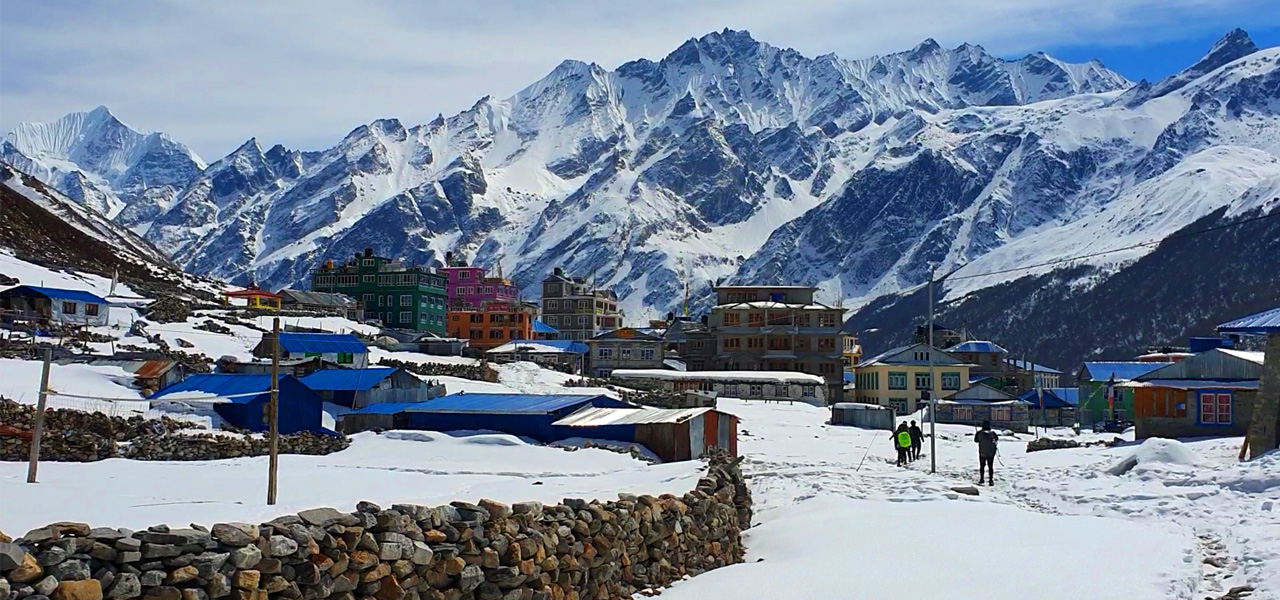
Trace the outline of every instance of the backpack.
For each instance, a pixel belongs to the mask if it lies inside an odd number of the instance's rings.
[[[896,437],[898,446],[903,448],[911,446],[911,439],[910,435],[908,431],[900,431]]]

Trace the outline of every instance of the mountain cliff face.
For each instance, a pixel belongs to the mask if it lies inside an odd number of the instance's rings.
[[[617,290],[632,317],[665,313],[682,303],[684,280],[692,280],[696,299],[711,280],[818,284],[824,301],[862,302],[912,289],[926,279],[929,266],[960,272],[946,292],[954,297],[1010,279],[977,275],[1107,248],[1157,241],[1223,207],[1242,212],[1264,205],[1248,192],[1272,176],[1280,82],[1276,49],[1258,50],[1243,31],[1233,31],[1190,68],[1161,82],[1133,84],[1098,63],[1069,64],[1040,53],[1005,61],[969,44],[946,50],[930,39],[906,52],[851,61],[828,54],[813,58],[754,40],[748,33],[727,30],[690,40],[659,61],[637,60],[612,69],[570,60],[508,99],[482,98],[466,111],[417,126],[386,119],[360,126],[331,148],[315,152],[263,147],[254,139],[207,167],[188,150],[162,135],[128,131],[103,108],[46,125],[23,125],[3,143],[4,159],[138,231],[190,270],[243,283],[250,278],[271,286],[305,284],[310,271],[327,258],[342,258],[367,247],[416,262],[438,260],[446,250],[461,250],[483,266],[500,266],[533,297],[545,272],[558,265]],[[1111,275],[1151,249],[1146,248],[1081,263]]]

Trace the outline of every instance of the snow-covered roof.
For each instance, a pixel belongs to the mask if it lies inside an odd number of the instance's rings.
[[[516,340],[486,351],[490,354],[521,353],[558,353],[585,354],[588,350],[587,345],[583,342],[571,340]]]
[[[1200,389],[1231,389],[1256,390],[1259,386],[1259,380],[1222,381],[1178,379],[1157,379],[1145,381],[1128,381],[1116,384],[1121,387],[1137,388],[1142,387],[1162,387],[1187,390]]]
[[[839,308],[817,303],[790,303],[771,301],[753,301],[749,302],[733,302],[717,305],[716,308],[735,309],[780,309],[803,310],[844,310]]]
[[[561,426],[580,427],[610,425],[625,425],[659,423],[676,423],[690,419],[714,409],[707,407],[680,409],[624,408],[594,407],[585,407],[555,422],[554,425]]]
[[[1217,330],[1221,333],[1234,333],[1257,334],[1268,333],[1280,331],[1280,306],[1228,322],[1218,326]]]
[[[825,384],[825,379],[820,376],[796,372],[772,371],[679,371],[648,369],[619,369],[611,372],[611,377],[622,379],[654,379],[671,381],[675,380],[734,381],[805,384]]]
[[[893,410],[889,407],[883,406],[876,404],[852,402],[840,402],[831,406],[835,409],[846,410]]]
[[[1223,353],[1234,357],[1261,365],[1264,364],[1265,358],[1264,352],[1256,351],[1246,351],[1223,348],[1218,349]]]

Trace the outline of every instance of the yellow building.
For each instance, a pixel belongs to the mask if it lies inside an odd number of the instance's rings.
[[[922,391],[932,389],[935,397],[940,398],[968,387],[970,365],[940,350],[921,343],[890,350],[857,364],[854,368],[855,397],[859,402],[891,407],[900,415],[912,413],[918,410]],[[934,376],[930,377],[930,354],[932,354]]]

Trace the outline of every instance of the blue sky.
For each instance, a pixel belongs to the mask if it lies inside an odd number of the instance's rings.
[[[328,148],[360,124],[391,116],[412,125],[464,110],[485,94],[503,99],[547,74],[563,59],[574,58],[611,68],[638,57],[661,58],[690,38],[725,28],[750,30],[757,39],[813,56],[833,52],[848,59],[907,50],[929,36],[950,48],[969,41],[999,56],[1014,57],[1041,50],[1072,61],[1096,58],[1130,78],[1158,78],[1190,64],[1230,28],[1243,27],[1264,47],[1280,44],[1279,0],[787,0],[633,0],[624,3],[593,0],[490,0],[480,3],[445,0],[298,0],[193,2],[167,0],[90,3],[67,0],[3,0],[0,4],[0,133],[23,121],[51,121],[68,112],[106,105],[123,121],[140,130],[163,131],[192,147],[209,162],[218,159],[254,135],[264,146],[278,143],[304,150]]]
[[[1129,45],[1107,45],[1103,44],[1073,45],[1045,48],[1046,52],[1056,57],[1073,62],[1080,62],[1096,58],[1115,71],[1134,81],[1145,78],[1152,81],[1177,72],[1196,61],[1223,35],[1224,31],[1159,42]],[[1249,28],[1246,23],[1241,25],[1259,48],[1280,46],[1280,27]]]

